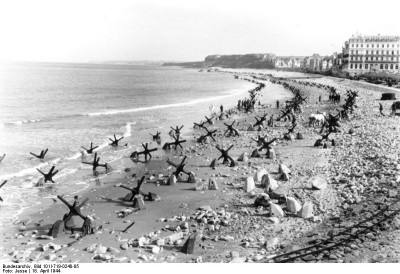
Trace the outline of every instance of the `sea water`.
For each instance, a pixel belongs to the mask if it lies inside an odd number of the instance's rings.
[[[108,162],[116,169],[124,167],[118,165],[118,159],[129,156],[134,150],[141,150],[141,143],[153,141],[150,135],[160,131],[163,142],[170,140],[168,133],[172,127],[184,125],[184,133],[207,115],[211,114],[209,107],[213,104],[218,111],[222,103],[226,109],[236,104],[237,100],[248,96],[247,91],[257,85],[243,80],[235,80],[232,74],[202,71],[191,69],[153,65],[65,64],[67,63],[14,63],[5,65],[1,68],[0,89],[0,156],[6,153],[6,157],[0,165],[0,183],[8,179],[7,183],[0,191],[0,195],[4,201],[0,204],[1,224],[9,223],[25,209],[32,209],[46,203],[57,195],[77,193],[89,187],[94,178],[90,166],[82,164],[81,154],[82,146],[90,148],[90,142],[99,147],[97,151],[101,157],[101,163]],[[36,169],[46,172],[54,165],[59,172],[54,178],[56,184],[50,183],[43,187],[36,187],[36,183],[42,176]],[[273,100],[289,95],[281,87],[271,85],[268,92]],[[119,138],[124,137],[119,148],[114,148],[109,145],[114,134]],[[31,156],[29,152],[38,154],[45,149],[49,149],[44,161]]]

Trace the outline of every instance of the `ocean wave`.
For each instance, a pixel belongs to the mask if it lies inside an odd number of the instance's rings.
[[[33,119],[27,120],[29,119],[25,119],[23,120],[12,122],[6,122],[1,125],[4,126],[17,126],[25,124],[34,123],[36,123],[41,121],[43,120],[37,119]]]
[[[145,111],[149,110],[162,109],[190,105],[194,105],[200,103],[217,100],[219,100],[230,97],[235,96],[248,91],[244,89],[239,89],[241,90],[233,90],[235,91],[228,94],[216,96],[196,99],[186,102],[170,104],[161,105],[157,105],[146,107],[142,107],[130,109],[119,109],[101,112],[89,113],[85,114],[85,116],[93,116],[110,115],[114,115],[128,113]]]
[[[6,180],[15,177],[21,177],[29,175],[34,173],[38,173],[36,169],[40,169],[49,165],[52,165],[57,163],[61,160],[60,158],[56,158],[56,159],[46,162],[40,164],[36,166],[29,168],[23,169],[17,172],[13,173],[0,175],[0,180]]]

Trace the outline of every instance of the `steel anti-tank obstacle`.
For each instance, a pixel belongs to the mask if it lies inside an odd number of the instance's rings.
[[[93,147],[93,142],[90,143],[90,148],[88,149],[82,146],[81,146],[87,153],[88,154],[92,154],[95,149],[99,147],[97,146]]]
[[[56,166],[52,166],[52,167],[48,173],[45,173],[38,169],[37,170],[38,172],[42,174],[44,178],[44,182],[51,181],[49,182],[55,183],[53,179],[54,176],[59,172],[58,170],[54,171],[55,167]]]
[[[114,140],[110,138],[109,139],[112,143],[109,144],[112,146],[117,147],[119,145],[119,141],[121,141],[124,137],[122,136],[121,138],[117,138],[115,134],[114,135]]]
[[[29,153],[39,159],[44,159],[46,154],[47,154],[48,150],[49,149],[44,149],[46,150],[42,150],[39,155],[35,154],[31,152]]]

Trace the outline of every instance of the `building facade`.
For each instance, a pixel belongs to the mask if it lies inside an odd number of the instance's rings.
[[[366,36],[358,35],[353,37],[346,41],[342,51],[342,69],[350,73],[350,75],[358,75],[371,72],[400,73],[400,36],[383,36],[379,35],[371,36]]]

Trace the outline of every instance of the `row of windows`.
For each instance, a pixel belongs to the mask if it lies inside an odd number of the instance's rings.
[[[359,44],[351,44],[351,47],[359,47]],[[370,44],[366,44],[366,47],[369,48],[370,46]],[[386,47],[389,48],[390,46],[390,44],[386,44]],[[391,44],[392,48],[396,47],[395,46],[395,44]],[[385,48],[385,44],[382,44],[381,47],[384,48]],[[375,44],[371,44],[371,47],[374,48]],[[397,44],[397,48],[399,48],[400,47],[398,42]],[[381,44],[376,44],[376,47],[379,48],[379,45]],[[360,47],[363,48],[363,44],[360,44]]]
[[[394,66],[393,64],[387,65],[389,64],[380,64],[379,67],[381,69],[386,69],[386,70],[390,68],[391,70],[396,69],[396,70],[399,69],[399,65],[397,64]],[[350,69],[363,69],[363,64],[354,64],[354,67],[353,64],[350,64]],[[373,65],[369,64],[364,64],[364,69],[367,69],[372,68]]]
[[[385,54],[385,51],[381,50],[383,51],[375,50],[377,51],[370,50],[372,51],[366,50],[366,54],[374,54],[375,51],[375,54],[379,54],[380,51],[382,53],[380,54]],[[395,51],[393,50],[391,51],[387,50],[386,53],[387,55],[391,54],[394,55],[395,53]],[[351,54],[358,54],[358,50],[351,50]],[[397,49],[397,54],[400,54],[400,51],[398,50]]]
[[[373,60],[389,61],[397,61],[398,59],[398,57],[370,57],[366,56],[364,60],[370,60],[375,61]],[[359,61],[363,60],[362,56],[355,56],[357,57],[350,56],[351,60],[361,60]]]

